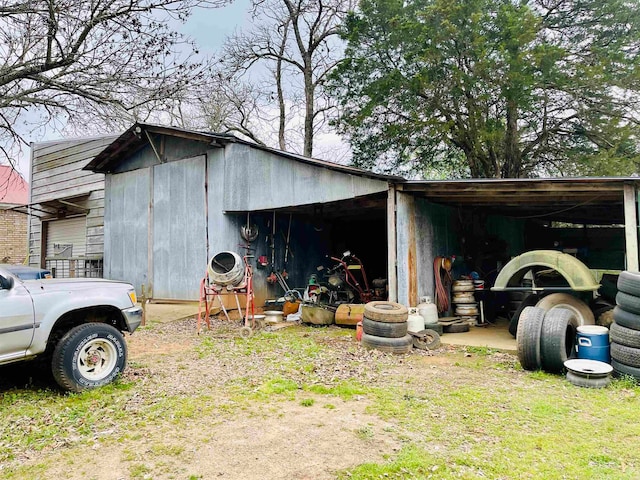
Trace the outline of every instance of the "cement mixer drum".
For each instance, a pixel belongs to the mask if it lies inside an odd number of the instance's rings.
[[[241,283],[244,277],[244,266],[242,258],[236,252],[224,251],[213,256],[209,262],[208,269],[209,278],[212,283],[223,286],[235,286]]]

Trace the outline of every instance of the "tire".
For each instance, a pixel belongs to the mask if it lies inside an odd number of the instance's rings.
[[[540,355],[542,367],[546,371],[556,373],[562,372],[564,368],[564,362],[573,356],[575,349],[576,329],[578,326],[578,321],[573,311],[560,308],[554,308],[545,314],[542,326],[540,341]]]
[[[631,376],[640,381],[640,368],[629,366],[612,359],[611,364],[614,370],[614,372],[620,376],[627,375]]]
[[[65,334],[57,344],[54,350],[52,358],[52,373],[57,383],[65,390],[76,392],[103,386],[112,382],[125,369],[127,360],[127,351],[126,344],[122,335],[117,329],[110,325],[102,323],[87,323],[75,327]]]
[[[468,323],[452,323],[454,324],[444,325],[443,328],[443,332],[446,333],[464,333],[469,331],[470,327]]]
[[[553,293],[543,297],[536,303],[536,307],[549,311],[556,308],[565,308],[571,310],[575,313],[579,326],[584,325],[595,325],[595,318],[593,313],[586,303],[574,296],[566,293]]]
[[[613,315],[614,321],[618,324],[627,328],[636,330],[640,330],[640,315],[635,314],[627,311],[622,308],[618,306],[614,308]]]
[[[597,377],[595,378],[583,376],[572,372],[566,372],[566,379],[574,385],[582,387],[593,388],[603,388],[607,386],[611,383],[611,379],[610,375],[603,377]]]
[[[408,309],[403,305],[394,302],[380,301],[375,301],[365,304],[364,311],[364,315],[371,320],[388,323],[399,323],[406,322],[408,318]]]
[[[408,331],[408,324],[406,321],[401,323],[392,323],[380,322],[364,317],[362,323],[364,333],[375,336],[389,338],[398,338],[406,336]]]
[[[546,313],[544,309],[529,306],[525,308],[520,316],[519,324],[516,337],[518,358],[524,370],[537,370],[541,368],[540,340],[543,322]]]
[[[409,353],[413,346],[413,339],[410,334],[400,338],[390,338],[375,336],[363,333],[361,341],[362,346],[368,349],[376,349],[387,353],[400,354]]]
[[[619,292],[616,296],[616,301],[617,305],[624,309],[625,311],[636,314],[640,314],[640,298],[623,292]]]
[[[640,297],[640,273],[627,271],[622,271],[618,277],[617,284],[617,288],[619,292],[622,292],[633,296]]]
[[[530,294],[523,298],[523,299],[515,311],[510,321],[509,326],[509,333],[514,337],[516,337],[519,318],[522,312],[526,307],[531,306],[535,306],[539,300],[539,296],[536,294]]]
[[[635,348],[640,348],[640,331],[628,328],[618,324],[614,322],[610,328],[610,338],[612,342],[622,345]]]
[[[420,337],[416,336],[412,336],[413,347],[424,350],[431,350],[436,348],[440,346],[441,342],[439,334],[435,331],[430,329],[426,329],[419,332]]]
[[[628,366],[636,367],[640,367],[640,349],[626,346],[616,343],[611,343],[611,357],[618,362]]]

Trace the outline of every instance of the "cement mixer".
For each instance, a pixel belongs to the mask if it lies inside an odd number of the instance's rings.
[[[245,266],[242,258],[237,253],[229,251],[223,251],[213,256],[210,260],[208,266],[208,271],[209,279],[213,284],[223,286],[237,286],[244,280],[245,272]]]
[[[200,293],[200,300],[197,327],[199,334],[201,323],[204,319],[210,329],[209,317],[211,312],[211,305],[216,298],[219,302],[220,306],[229,322],[230,318],[221,296],[233,295],[238,311],[243,319],[244,326],[240,332],[241,336],[246,337],[251,336],[254,328],[260,328],[258,318],[255,314],[253,283],[253,272],[247,258],[253,258],[247,254],[243,257],[232,251],[223,251],[213,256],[208,263],[207,276],[201,280]],[[246,295],[246,301],[244,313],[237,295]]]

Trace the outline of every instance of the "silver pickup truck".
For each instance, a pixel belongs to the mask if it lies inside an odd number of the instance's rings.
[[[64,389],[76,392],[105,385],[118,376],[125,369],[127,358],[127,349],[122,332],[132,333],[140,324],[143,310],[136,304],[136,295],[133,286],[127,283],[100,279],[54,279],[22,280],[0,266],[0,365],[29,360],[40,357],[50,361],[53,375],[57,383]]]

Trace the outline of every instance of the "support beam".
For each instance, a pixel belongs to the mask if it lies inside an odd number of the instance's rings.
[[[635,272],[639,272],[638,244],[637,195],[636,189],[634,185],[624,185],[624,204],[625,226],[626,261],[626,269]]]
[[[389,301],[397,302],[398,296],[397,261],[397,231],[396,208],[396,189],[395,185],[391,184],[389,186],[387,202],[387,214],[388,258],[387,262],[388,272]]]

